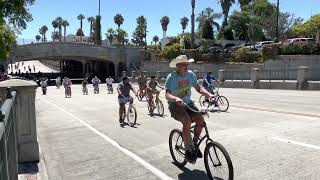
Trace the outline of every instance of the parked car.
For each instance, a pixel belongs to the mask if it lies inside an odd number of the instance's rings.
[[[314,43],[316,42],[315,39],[311,38],[294,38],[292,39],[288,39],[283,43],[286,44],[301,44]]]
[[[264,46],[268,44],[272,44],[275,42],[273,41],[264,41],[256,43],[256,44],[252,47],[254,50],[261,51],[263,47]]]
[[[209,48],[209,53],[221,53],[222,52],[222,48],[221,45],[217,44],[214,45]]]
[[[240,44],[239,46],[235,46],[234,45],[233,50],[235,50],[239,49],[243,47],[251,51],[252,50],[253,50],[252,46],[255,44],[249,43],[242,43],[244,44]]]

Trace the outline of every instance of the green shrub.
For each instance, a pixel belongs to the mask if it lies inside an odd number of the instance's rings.
[[[275,56],[279,54],[280,49],[279,49],[280,44],[271,44],[263,46],[262,51],[262,57],[263,61],[265,61],[269,59],[275,59]]]
[[[200,47],[198,48],[201,54],[204,54],[209,53],[209,49],[211,46],[213,42],[212,40],[208,40],[202,39],[199,44],[200,44]]]
[[[283,55],[310,55],[314,54],[319,55],[320,53],[320,45],[316,44],[296,44],[292,45],[292,44],[290,45],[282,45],[280,48],[280,54]]]
[[[178,56],[179,55],[180,55],[181,48],[179,44],[175,43],[176,44],[173,44],[169,46],[164,47],[164,48],[161,53],[161,56],[165,58],[170,60]]]
[[[258,52],[250,52],[247,48],[243,47],[242,47],[232,54],[231,58],[228,60],[232,62],[237,62],[254,63],[259,63],[263,62],[262,58],[262,54]]]

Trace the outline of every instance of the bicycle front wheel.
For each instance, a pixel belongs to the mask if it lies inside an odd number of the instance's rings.
[[[207,109],[210,105],[209,99],[207,98],[203,95],[201,95],[199,99],[199,103],[201,107],[206,107]]]
[[[219,96],[217,100],[217,104],[219,109],[221,112],[225,112],[227,111],[229,107],[229,103],[226,97],[224,96]]]
[[[216,142],[211,142],[207,144],[207,145],[204,152],[204,162],[208,177],[212,180],[216,179],[227,180],[233,180],[234,177],[233,166],[231,159],[229,155],[225,149],[220,143]]]
[[[156,100],[156,105],[158,112],[159,115],[162,116],[164,115],[164,108],[163,104],[161,100]]]
[[[182,138],[182,133],[180,130],[176,129],[175,129],[173,130],[172,130],[169,136],[169,143],[170,153],[173,160],[177,165],[181,167],[185,166],[187,162],[185,158],[185,149],[184,144]]]
[[[137,113],[135,107],[131,105],[132,106],[129,106],[127,113],[127,119],[128,123],[132,128],[136,123],[137,117]]]

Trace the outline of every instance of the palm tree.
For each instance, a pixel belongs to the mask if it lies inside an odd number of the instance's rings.
[[[120,29],[120,27],[123,23],[124,19],[122,15],[121,14],[117,14],[114,16],[114,20],[115,24],[119,25],[118,26],[118,29]]]
[[[62,25],[63,19],[61,17],[57,17],[56,20],[58,24],[59,34],[59,42],[61,42],[62,32]]]
[[[196,19],[196,20],[199,24],[198,25],[199,32],[200,31],[203,24],[206,20],[209,20],[210,23],[217,28],[217,32],[218,31],[220,30],[220,26],[219,23],[218,23],[214,20],[217,19],[221,18],[222,14],[221,13],[217,13],[211,8],[209,7],[207,8],[200,14],[198,16]]]
[[[156,49],[157,47],[157,43],[159,40],[159,38],[156,34],[153,38],[153,40],[155,43]]]
[[[43,36],[42,41],[45,42],[46,42],[46,32],[48,31],[48,27],[45,25],[44,25],[40,28],[40,32]]]
[[[125,30],[121,29],[117,29],[117,38],[118,44],[122,44],[123,45],[125,41],[125,40],[128,36],[128,34]]]
[[[41,38],[41,36],[40,35],[36,35],[35,38],[37,42],[39,42]]]
[[[53,29],[54,27],[54,32],[57,30],[55,29],[59,27],[57,26],[59,26],[57,21],[55,20],[53,20],[52,23]]]
[[[194,23],[195,19],[195,13],[194,15],[195,6],[195,0],[191,0],[192,9],[191,20],[191,48],[194,48],[195,36],[194,28],[195,26],[195,21]]]
[[[249,3],[253,2],[253,0],[238,0],[240,5],[241,10],[244,6],[251,4]]]
[[[187,17],[183,17],[182,19],[181,17],[181,22],[180,22],[182,26],[183,31],[181,32],[184,33],[184,31],[186,28],[188,24],[189,20]]]
[[[81,25],[83,25],[82,22],[82,20],[86,17],[82,14],[79,14],[77,17],[78,20],[80,20],[80,26],[81,32],[83,32],[82,29],[83,26]],[[82,43],[82,35],[81,33],[80,40]]]
[[[92,42],[93,38],[93,24],[95,20],[96,19],[92,16],[87,19],[90,24],[90,42]]]
[[[166,37],[166,33],[168,25],[170,22],[170,20],[168,16],[163,16],[160,21],[161,23],[161,24],[163,31],[163,37]]]
[[[116,33],[112,28],[108,28],[107,31],[106,35],[105,33],[107,39],[109,40],[110,44],[111,46],[114,38],[115,38],[116,34]]]
[[[69,26],[69,22],[67,20],[63,20],[61,25],[64,27],[64,43],[66,40],[66,27]]]
[[[52,33],[51,37],[53,42],[56,42],[54,41],[59,40],[59,32],[52,32]]]
[[[235,0],[220,0],[220,4],[222,9],[222,12],[224,16],[224,20],[222,26],[223,27],[227,25],[227,21],[229,13],[230,7],[231,7],[234,2],[235,4]]]

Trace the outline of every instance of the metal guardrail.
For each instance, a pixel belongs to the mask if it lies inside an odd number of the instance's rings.
[[[18,161],[17,140],[17,130],[15,119],[15,105],[16,91],[11,92],[9,91],[5,100],[1,107],[0,116],[0,180],[14,180],[18,179]]]
[[[251,78],[251,71],[249,70],[245,71],[224,71],[224,76],[225,80],[250,80]]]
[[[263,80],[284,80],[282,81],[289,80],[297,80],[297,69],[281,69],[277,70],[261,70],[260,75],[260,79]]]
[[[320,81],[320,69],[309,69],[308,73],[307,74],[307,80],[312,81]]]

